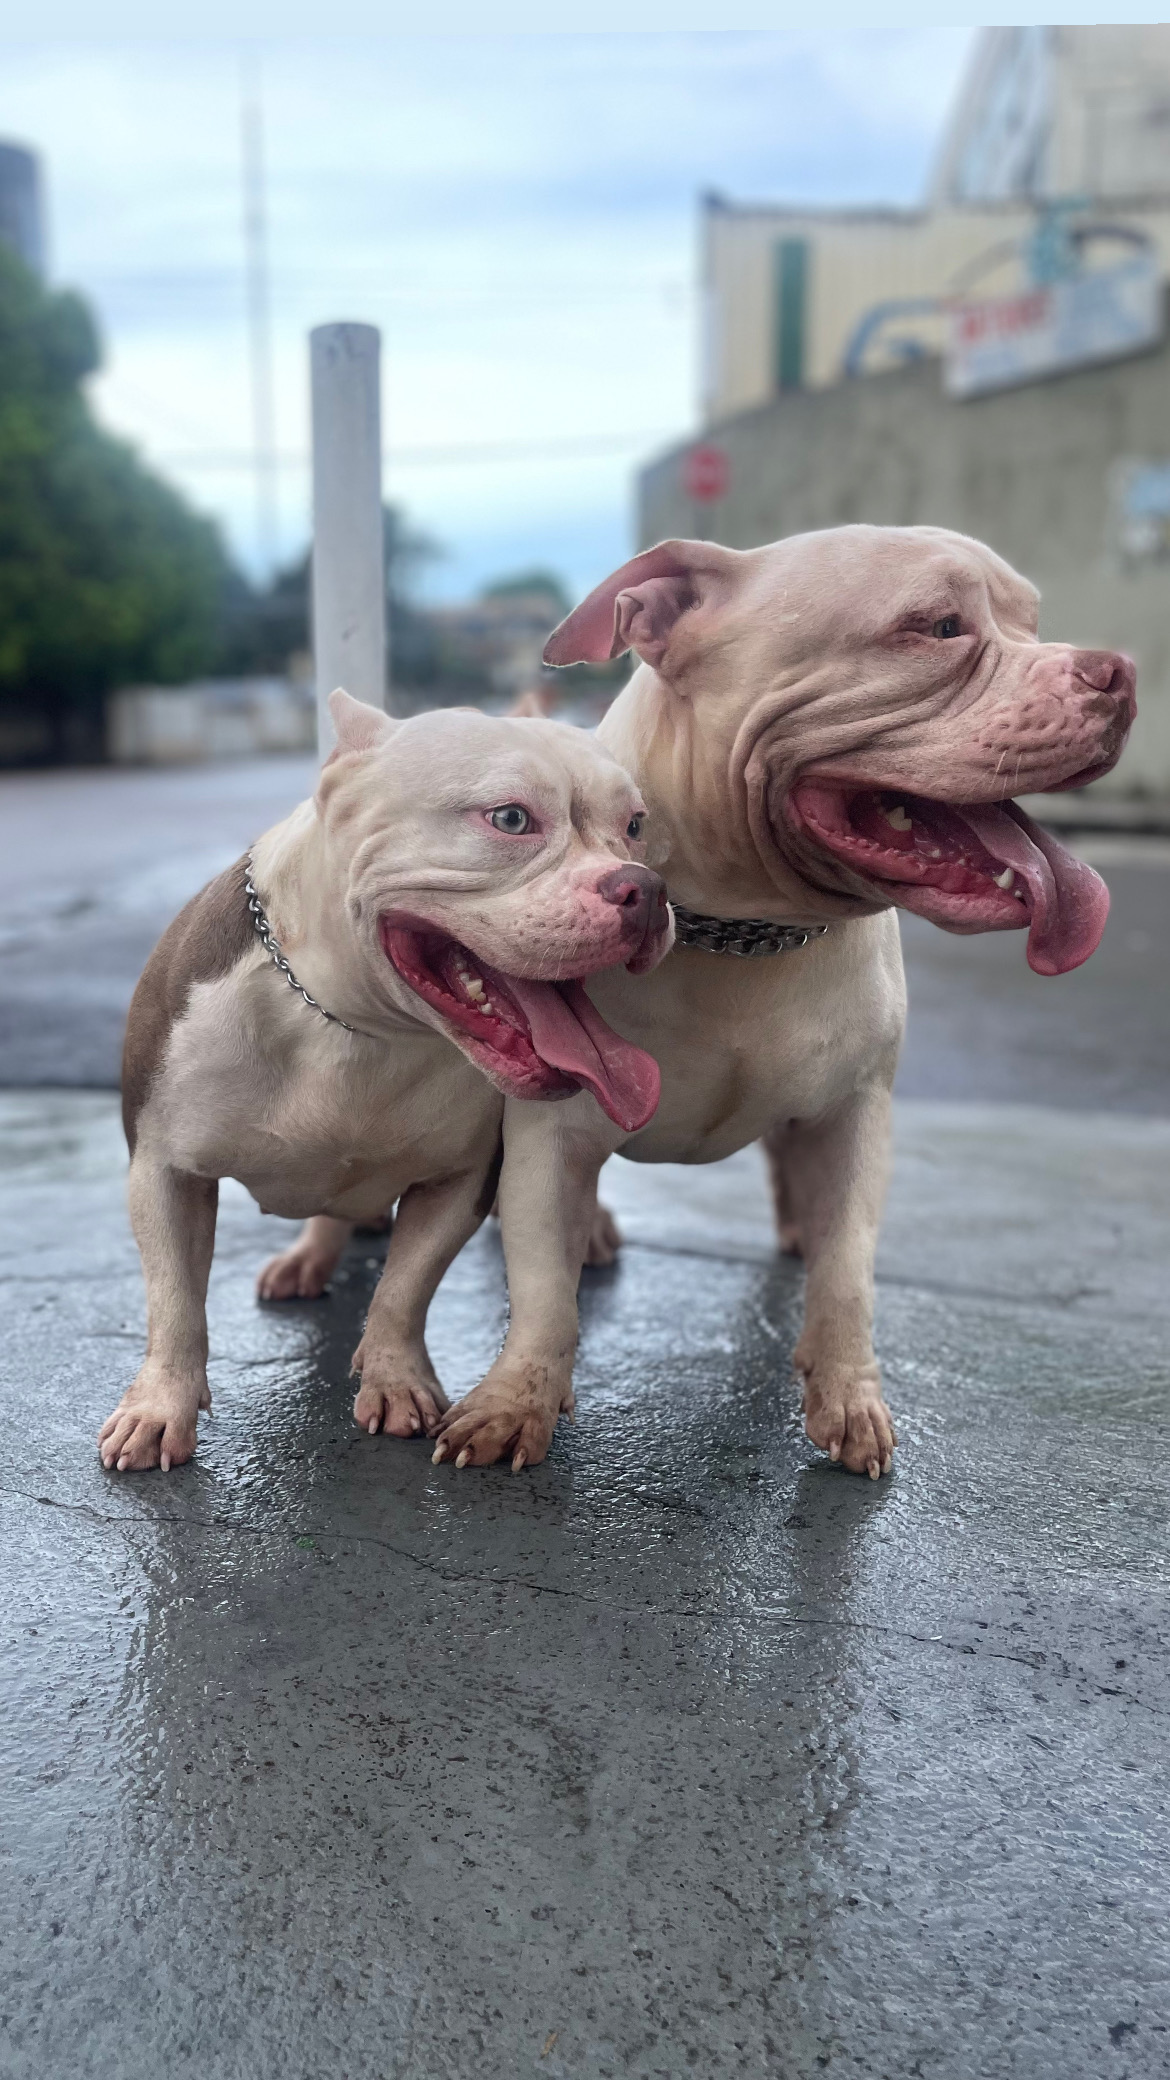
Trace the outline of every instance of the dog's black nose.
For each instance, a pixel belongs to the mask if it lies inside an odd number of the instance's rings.
[[[621,909],[626,915],[623,921],[631,932],[643,936],[650,925],[656,911],[665,906],[666,894],[664,883],[659,875],[639,864],[631,863],[616,868],[598,883],[597,892],[607,902]]]

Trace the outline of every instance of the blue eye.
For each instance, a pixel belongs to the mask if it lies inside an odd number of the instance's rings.
[[[640,813],[631,818],[627,826],[627,838],[632,841],[638,841],[642,834],[642,828],[644,821],[644,815]]]
[[[497,829],[509,835],[521,835],[527,833],[532,827],[532,819],[528,811],[520,804],[507,804],[496,808],[489,813],[489,821]]]
[[[944,640],[956,638],[961,634],[961,618],[955,613],[939,620],[932,626],[931,633],[934,638]]]

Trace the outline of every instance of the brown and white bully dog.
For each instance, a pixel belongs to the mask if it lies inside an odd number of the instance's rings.
[[[1096,949],[1109,905],[1103,882],[1014,805],[1012,794],[1081,786],[1115,764],[1134,714],[1135,668],[1125,656],[1037,640],[1037,591],[983,544],[943,529],[846,526],[740,553],[707,542],[669,541],[635,558],[600,586],[552,635],[545,662],[603,661],[632,648],[641,661],[598,733],[639,784],[651,811],[652,861],[662,870],[676,915],[676,947],[660,968],[636,979],[614,969],[589,984],[605,1020],[659,1062],[663,1094],[651,1123],[630,1135],[580,1098],[558,1107],[506,1105],[502,1202],[508,1251],[538,1283],[572,1350],[582,1205],[592,1205],[598,1166],[614,1150],[640,1161],[710,1162],[762,1138],[771,1159],[781,1240],[807,1260],[806,1319],[796,1352],[809,1438],[850,1469],[877,1477],[890,1468],[896,1439],[872,1346],[874,1254],[887,1176],[891,1092],[906,1000],[895,906],[911,909],[954,933],[1026,929],[1029,964],[1042,976],[1073,970]],[[519,1415],[472,1394],[441,1427],[438,1448],[483,1463],[505,1448]],[[543,1428],[550,1434],[567,1387],[555,1373],[546,1380]]]
[[[353,1365],[362,1377],[354,1415],[364,1427],[403,1436],[435,1431],[448,1404],[425,1352],[425,1313],[442,1273],[485,1216],[496,1194],[504,1095],[527,1101],[588,1093],[624,1135],[647,1122],[659,1096],[654,1061],[609,1030],[579,981],[614,963],[645,971],[668,951],[672,928],[661,879],[644,865],[644,805],[629,776],[585,734],[564,725],[448,711],[398,723],[338,692],[331,701],[338,740],[315,795],[191,903],[161,939],[140,981],[128,1018],[123,1085],[131,1213],[148,1289],[148,1346],[142,1369],[99,1435],[102,1462],[121,1471],[178,1465],[194,1452],[198,1411],[208,1407],[205,1303],[220,1177],[238,1178],[267,1211],[362,1221],[399,1202],[390,1249]],[[567,1375],[559,1339],[550,1346],[538,1288],[520,1275],[513,1288],[511,1330],[486,1387],[514,1401],[517,1380]],[[548,1438],[519,1428],[513,1456],[542,1455]]]

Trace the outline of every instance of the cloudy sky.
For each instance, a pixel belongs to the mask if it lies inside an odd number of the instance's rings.
[[[288,555],[305,541],[307,502],[307,329],[331,318],[363,318],[383,328],[388,489],[448,550],[427,581],[434,596],[461,597],[488,577],[540,561],[582,591],[629,551],[631,475],[637,458],[695,423],[695,196],[710,187],[736,198],[910,202],[918,196],[972,36],[965,29],[837,29],[817,34],[557,35],[268,42],[257,47],[265,134],[280,467],[280,549]],[[84,290],[103,325],[107,364],[94,389],[99,412],[222,523],[244,561],[257,557],[243,261],[241,177],[241,52],[230,43],[5,44],[0,37],[0,137],[34,144],[46,161],[52,279]]]

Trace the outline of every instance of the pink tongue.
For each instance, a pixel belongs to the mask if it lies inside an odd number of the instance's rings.
[[[544,1062],[574,1078],[591,1091],[607,1115],[629,1133],[644,1126],[654,1114],[660,1097],[660,1071],[653,1057],[621,1038],[603,1020],[578,981],[552,983],[522,981],[510,975],[505,978],[507,990],[526,1016],[534,1049]]]
[[[1109,911],[1109,892],[1098,874],[1030,820],[1014,802],[1001,805],[965,805],[955,811],[995,860],[1014,869],[1027,885],[1030,901],[1030,927],[1027,948],[1028,963],[1038,974],[1055,975],[1075,969],[1090,957],[1099,943]]]

